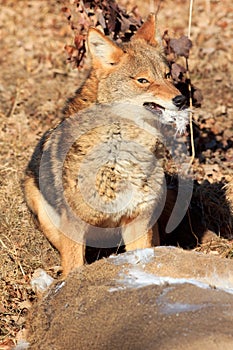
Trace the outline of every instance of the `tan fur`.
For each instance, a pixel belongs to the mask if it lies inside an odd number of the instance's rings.
[[[171,100],[181,94],[166,77],[167,67],[156,34],[155,16],[151,15],[145,23],[133,37],[130,42],[119,47],[97,30],[90,29],[88,35],[88,46],[92,61],[92,65],[89,76],[73,98],[69,100],[65,108],[66,124],[60,124],[54,129],[45,134],[36,149],[26,172],[25,195],[28,206],[37,217],[42,229],[46,236],[61,254],[63,274],[67,275],[72,269],[84,263],[86,237],[91,233],[80,227],[73,214],[84,222],[95,227],[108,229],[122,227],[121,235],[126,245],[126,250],[149,247],[160,244],[157,225],[145,231],[146,222],[136,220],[144,212],[150,212],[159,202],[162,195],[163,177],[162,162],[163,156],[162,137],[155,126],[153,132],[139,127],[138,123],[150,120],[151,130],[155,118],[153,113],[145,109],[143,105],[146,101],[158,104],[166,109],[176,109]],[[114,201],[126,192],[124,180],[130,181],[137,194],[136,199],[132,199],[129,206],[122,205],[121,210],[113,213],[96,208],[91,205],[97,195],[104,204],[116,206]],[[97,158],[103,159],[103,166],[99,167],[94,183],[95,194],[89,184],[81,191],[82,180],[77,180],[77,175],[82,169],[84,183],[89,174],[95,173],[94,163]],[[101,147],[87,164],[87,174],[81,167],[87,160],[92,150],[101,144],[110,151],[111,157]],[[67,140],[74,140],[66,155],[64,162],[60,159]],[[45,163],[46,171],[40,168],[45,153],[49,156]],[[150,163],[150,155],[156,156],[156,161],[153,165],[153,156]],[[40,186],[42,182],[47,190],[43,192]],[[112,237],[106,229],[106,240]],[[135,142],[140,145],[139,152],[134,144]],[[78,134],[81,129],[85,131],[83,135]],[[100,121],[100,125],[95,125],[96,119]],[[140,154],[141,147],[146,153]],[[137,113],[141,119],[136,121]],[[67,209],[66,202],[71,210]],[[129,114],[133,116],[130,121]]]
[[[136,98],[145,91],[155,97],[157,95],[165,100],[170,100],[180,93],[174,86],[169,79],[165,79],[165,75],[169,70],[164,58],[162,49],[159,42],[156,37],[155,16],[151,14],[148,19],[144,24],[132,38],[130,42],[125,44],[122,48],[118,47],[114,44],[101,33],[94,29],[89,29],[88,42],[89,51],[92,57],[92,67],[89,76],[75,97],[71,98],[65,108],[65,114],[69,116],[83,108],[90,106],[93,102],[102,103],[111,103],[115,101],[119,101],[126,98],[131,99]],[[146,78],[151,82],[149,86],[145,84],[145,86],[139,84],[136,79],[141,77]],[[97,50],[98,45],[103,49]]]

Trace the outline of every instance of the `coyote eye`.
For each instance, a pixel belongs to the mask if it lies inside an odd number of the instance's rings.
[[[138,82],[142,84],[147,84],[150,82],[145,78],[140,78],[136,80],[138,81]]]
[[[171,74],[172,73],[168,72],[166,73],[165,74],[165,79],[170,79],[171,78]]]

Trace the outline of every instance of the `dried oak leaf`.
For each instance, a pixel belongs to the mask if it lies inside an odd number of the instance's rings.
[[[186,58],[190,57],[189,56],[189,52],[192,46],[192,41],[186,36],[182,36],[178,39],[170,39],[169,46],[170,44],[170,47],[175,54],[179,56],[183,56]]]
[[[73,63],[79,69],[85,66],[85,62],[87,57],[86,54],[85,42],[87,33],[90,26],[98,28],[99,26],[103,28],[104,33],[117,42],[128,41],[134,33],[142,24],[142,19],[136,12],[136,8],[134,8],[134,12],[127,13],[125,9],[119,6],[115,0],[73,0],[73,6],[69,8],[63,6],[62,10],[68,20],[70,26],[74,33],[74,45],[65,47],[68,57],[68,61]]]
[[[66,51],[67,55],[67,61],[71,63],[75,66],[79,66],[80,65],[79,54],[79,50],[78,50],[73,46],[69,45],[65,45],[65,47],[64,47]]]
[[[105,31],[106,28],[106,22],[104,17],[103,12],[101,9],[97,9],[96,13],[96,17],[98,22],[102,27]]]
[[[69,8],[65,7],[64,6],[61,10],[65,15],[68,20],[69,22],[71,18],[71,12]]]
[[[79,50],[83,47],[85,39],[84,35],[78,34],[77,34],[74,39],[75,46],[77,49],[78,50]]]
[[[193,95],[192,97],[194,102],[194,106],[199,107],[200,107],[203,100],[203,96],[201,91],[200,89],[195,87],[196,86],[192,86],[193,88]]]
[[[176,63],[172,63],[171,68],[171,73],[172,77],[175,82],[183,81],[184,79],[184,74],[186,73],[186,69],[182,66]]]

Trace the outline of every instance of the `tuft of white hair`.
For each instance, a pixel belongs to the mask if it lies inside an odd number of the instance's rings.
[[[175,125],[176,133],[182,134],[184,133],[189,122],[189,116],[190,110],[187,109],[178,111],[167,109],[166,108],[163,112],[162,116],[160,119],[161,123],[166,124],[174,123]]]

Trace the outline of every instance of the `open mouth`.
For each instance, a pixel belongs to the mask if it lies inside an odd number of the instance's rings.
[[[186,108],[181,108],[178,110],[166,108],[154,102],[144,102],[143,105],[145,109],[146,109],[155,115],[159,117],[160,118],[154,118],[159,120],[162,124],[170,125],[174,125],[175,128],[178,133],[183,134],[186,129],[186,125],[188,124],[189,120],[189,110]]]
[[[160,105],[153,102],[145,102],[143,105],[146,109],[153,113],[158,115],[162,115],[162,114],[165,109],[164,107]]]

